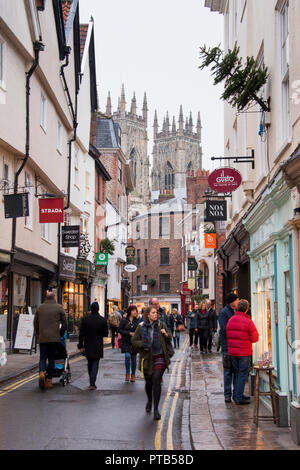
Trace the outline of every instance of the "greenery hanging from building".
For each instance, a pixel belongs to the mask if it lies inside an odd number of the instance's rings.
[[[100,252],[105,253],[109,253],[107,254],[113,255],[115,250],[115,246],[113,242],[107,238],[101,240],[100,245]]]
[[[270,111],[269,102],[264,101],[258,94],[262,87],[267,81],[269,75],[267,67],[258,65],[257,61],[252,57],[247,57],[245,65],[242,65],[242,58],[239,57],[240,48],[236,45],[232,51],[230,48],[226,54],[219,47],[209,48],[204,47],[200,47],[200,59],[202,59],[202,63],[198,68],[203,69],[207,67],[211,67],[212,74],[214,77],[214,85],[219,84],[225,80],[224,91],[221,98],[240,111],[243,110],[255,102],[259,104],[263,111]]]

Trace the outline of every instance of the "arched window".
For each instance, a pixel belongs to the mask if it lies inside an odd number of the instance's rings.
[[[165,169],[165,189],[173,189],[175,185],[174,176],[174,171],[172,166],[170,162],[168,160]]]

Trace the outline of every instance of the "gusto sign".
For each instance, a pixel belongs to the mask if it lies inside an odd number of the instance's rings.
[[[241,185],[242,179],[240,172],[232,168],[227,167],[223,167],[213,171],[208,178],[208,183],[211,189],[218,192],[222,193],[226,193],[235,191]]]
[[[39,199],[39,223],[64,223],[64,198],[46,198],[44,199]]]

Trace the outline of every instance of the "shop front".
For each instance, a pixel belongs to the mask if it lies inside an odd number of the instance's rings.
[[[105,297],[106,285],[108,276],[100,270],[96,270],[96,277],[93,279],[93,283],[91,287],[91,301],[94,302],[98,302],[99,306],[99,311],[100,315],[104,317],[105,315]]]
[[[298,394],[296,378],[296,371],[293,361],[293,344],[295,337],[294,288],[292,280],[293,276],[293,250],[292,231],[289,223],[292,213],[292,208],[290,191],[285,184],[281,172],[279,172],[264,192],[261,198],[244,220],[245,228],[250,234],[251,299],[252,318],[259,332],[259,341],[254,348],[253,362],[255,363],[259,360],[269,360],[275,368],[277,393],[280,415],[280,426],[288,426],[290,422],[290,404]],[[262,390],[267,386],[268,379],[266,374],[261,383]]]

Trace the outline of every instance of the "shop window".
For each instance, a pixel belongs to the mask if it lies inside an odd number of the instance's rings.
[[[260,359],[272,359],[272,340],[271,317],[271,311],[270,292],[271,288],[270,283],[270,279],[265,279],[267,280],[257,282],[257,306],[256,325],[259,332],[258,353]]]
[[[80,322],[82,317],[85,313],[85,305],[89,305],[89,299],[87,298],[87,294],[83,284],[76,284],[71,282],[67,282],[64,289],[63,294],[63,305],[65,310],[67,314],[68,328],[68,334],[78,334],[79,330]]]

